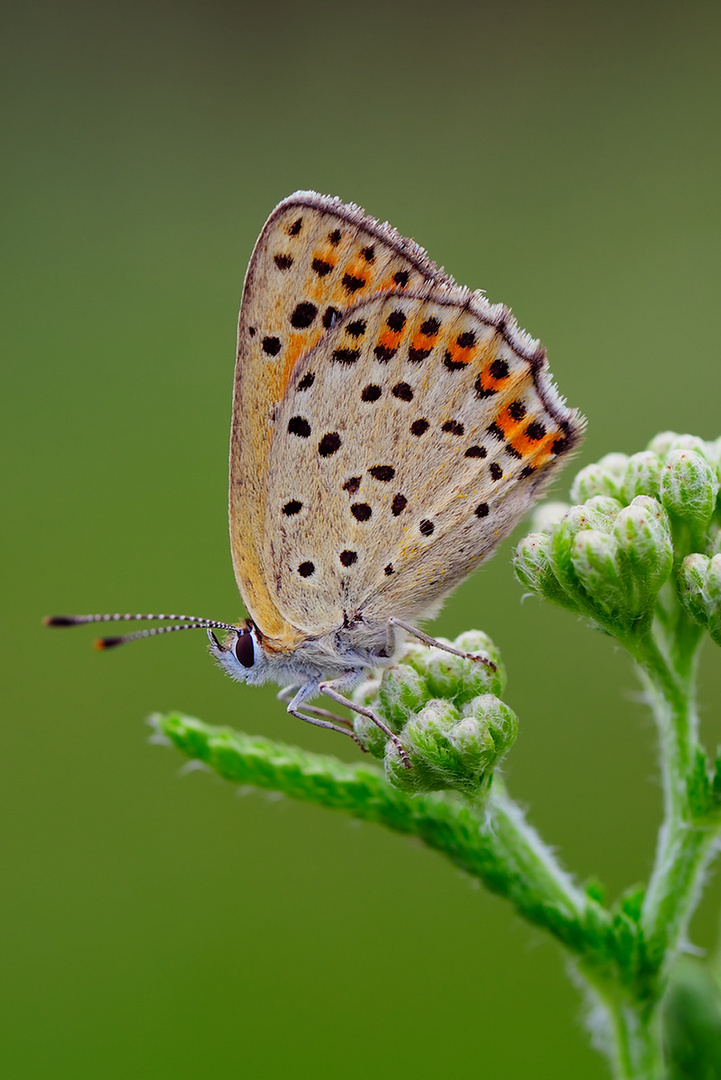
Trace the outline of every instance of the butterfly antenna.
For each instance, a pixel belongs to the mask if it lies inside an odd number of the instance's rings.
[[[95,648],[103,650],[143,638],[190,629],[205,629],[238,630],[237,626],[223,622],[194,616],[167,614],[116,613],[69,616],[63,615],[46,617],[43,621],[45,626],[58,627],[67,627],[102,622],[143,621],[167,621],[175,624],[173,625],[150,628],[118,636],[104,637],[94,641]]]

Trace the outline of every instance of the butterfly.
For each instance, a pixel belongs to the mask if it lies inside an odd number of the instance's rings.
[[[382,720],[347,694],[370,671],[394,663],[408,634],[454,653],[419,629],[417,623],[436,614],[447,595],[493,552],[549,483],[583,435],[585,419],[567,407],[551,381],[544,348],[519,328],[507,308],[454,283],[415,242],[336,198],[300,191],[283,200],[269,217],[254,248],[245,280],[239,319],[230,452],[230,542],[236,581],[249,617],[238,625],[189,616],[139,615],[54,616],[46,620],[51,626],[145,618],[177,623],[99,641],[100,648],[179,629],[206,628],[212,655],[233,679],[253,684],[275,681],[291,715],[356,738],[350,722],[308,702],[320,694],[374,720],[409,763],[401,745]],[[222,644],[214,630],[228,631]]]

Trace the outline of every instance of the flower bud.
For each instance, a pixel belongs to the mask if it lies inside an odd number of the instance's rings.
[[[373,721],[359,714],[353,714],[353,730],[367,751],[377,758],[382,759],[385,751],[386,736]],[[372,709],[376,708],[381,679],[376,677],[365,680],[352,690],[351,697],[355,703]],[[392,727],[391,721],[384,716],[382,718]]]
[[[661,486],[661,496],[664,505],[671,516],[689,525],[698,541],[698,535],[706,529],[714,512],[718,490],[718,481],[715,470],[701,454],[694,450],[676,449],[668,454],[662,473]]]
[[[707,535],[708,544],[707,545],[707,550],[710,556],[721,553],[721,522],[712,521],[709,527]]]
[[[510,749],[518,736],[518,720],[515,713],[504,702],[494,695],[488,694],[474,698],[465,704],[462,711],[464,718],[472,718],[479,722],[483,721],[487,726],[494,744],[494,754],[487,764],[489,768],[499,763],[501,759]]]
[[[721,555],[715,555],[710,561],[707,577],[707,593],[710,607],[708,627],[710,635],[716,644],[721,645]]]
[[[408,663],[402,661],[388,669],[384,674],[379,687],[375,706],[394,732],[398,733],[407,721],[410,715],[417,713],[432,697],[437,696],[429,688],[427,680],[418,670]],[[428,648],[424,647],[427,654]]]
[[[660,459],[664,459],[677,439],[682,438],[676,432],[666,431],[656,435],[648,445],[648,450],[656,454]]]
[[[622,483],[628,463],[628,455],[616,452],[612,452],[603,456],[598,463],[609,475],[613,476],[618,484]]]
[[[626,606],[626,592],[618,560],[617,543],[614,537],[595,529],[585,529],[579,531],[574,538],[570,551],[571,559],[579,584],[587,595],[587,599],[606,616],[627,615]]]
[[[364,750],[379,760],[383,760],[385,755],[388,742],[386,735],[372,719],[356,713],[353,718],[353,732],[363,746]],[[376,710],[381,719],[385,720],[385,717],[381,716],[380,710]],[[373,708],[374,702],[369,702],[368,707]]]
[[[591,511],[598,515],[605,523],[604,530],[609,531],[622,508],[622,504],[618,499],[608,496],[603,496],[599,495],[590,498],[586,501],[585,506],[587,511]]]
[[[558,582],[550,559],[551,539],[546,533],[532,533],[519,542],[514,555],[514,571],[521,585],[542,596],[550,602],[575,610],[574,602]]]
[[[386,750],[385,763],[387,779],[397,788],[412,793],[451,789],[477,797],[487,790],[492,769],[511,746],[517,733],[517,718],[506,705],[493,695],[481,695],[466,703],[462,714],[449,702],[434,700],[428,703],[418,715],[409,720],[400,737],[411,764],[411,769],[404,768],[395,746],[389,742]]]
[[[709,445],[699,437],[688,434],[683,435],[677,435],[670,443],[666,457],[670,453],[676,450],[690,450],[696,452],[709,461]]]
[[[623,484],[623,492],[625,500],[629,503],[637,496],[644,495],[655,498],[659,497],[662,462],[658,455],[648,450],[633,455],[629,458]]]
[[[685,559],[679,571],[679,594],[684,607],[689,615],[697,622],[706,628],[715,642],[721,646],[721,554],[716,554],[711,558],[694,552]]]
[[[500,669],[502,661],[499,649],[486,633],[476,630],[468,630],[460,634],[451,644],[458,650],[476,655],[487,657]]]
[[[615,478],[610,473],[603,469],[599,462],[587,466],[580,470],[574,479],[570,491],[570,498],[575,504],[582,503],[596,495],[616,496]]]
[[[377,697],[381,681],[379,677],[374,677],[365,680],[353,689],[351,696],[352,700],[357,703],[368,707]]]
[[[624,508],[617,517],[614,527],[614,533],[622,566],[628,569],[634,588],[634,593],[643,608],[648,608],[653,604],[657,593],[670,574],[673,563],[673,549],[670,528],[666,513],[658,501],[648,496],[637,496],[628,507]]]
[[[710,463],[716,467],[717,473],[717,477],[721,483],[721,437],[715,441],[708,444],[708,452],[707,456]]]
[[[499,690],[503,678],[489,666],[481,663],[451,654],[443,650],[431,647],[427,651],[427,660],[425,666],[425,675],[430,697],[453,700],[458,704],[475,696],[480,693],[485,693],[497,686]]]
[[[422,675],[425,673],[425,666],[429,647],[415,638],[407,638],[403,645],[403,649],[400,661],[411,666]]]
[[[574,480],[571,490],[571,499],[576,503],[584,502],[596,495],[608,496],[618,498],[622,496],[623,481],[627,467],[628,459],[627,455],[616,453],[606,454],[598,463],[587,466],[579,472]]]
[[[683,605],[689,615],[696,621],[705,626],[708,618],[708,608],[706,590],[706,580],[711,559],[699,553],[693,553],[685,558],[679,570],[679,594]]]
[[[549,549],[550,562],[557,579],[565,591],[570,592],[572,601],[574,592],[579,582],[578,575],[573,562],[572,553],[576,536],[580,532],[593,529],[601,533],[609,533],[612,526],[607,515],[595,508],[581,505],[571,507],[553,532]]]
[[[453,700],[458,703],[480,693],[501,692],[505,684],[505,675],[499,650],[486,634],[476,630],[464,632],[456,641],[438,637],[439,642],[457,650],[477,655],[491,661],[492,666],[466,657],[457,656],[442,649],[431,646],[408,643],[400,666],[410,665],[426,683],[425,701],[438,697]]]
[[[551,533],[555,527],[564,515],[570,508],[568,503],[556,501],[544,503],[537,507],[532,516],[530,523],[532,533]]]
[[[478,630],[469,630],[460,634],[452,643],[455,648],[461,651],[487,658],[495,667],[495,672],[487,665],[465,659],[460,693],[456,695],[456,703],[461,704],[480,693],[502,694],[506,687],[507,675],[499,649],[488,635]],[[479,674],[483,675],[483,690],[479,681]]]

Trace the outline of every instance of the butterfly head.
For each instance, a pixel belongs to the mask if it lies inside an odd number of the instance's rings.
[[[258,630],[250,620],[230,630],[222,645],[211,628],[207,628],[211,654],[230,677],[237,681],[253,683],[263,681],[267,674],[268,659]]]

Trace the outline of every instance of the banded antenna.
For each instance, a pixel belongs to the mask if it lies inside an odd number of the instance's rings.
[[[170,614],[116,613],[112,614],[62,615],[44,617],[44,625],[54,627],[66,627],[82,625],[90,623],[136,621],[162,621],[175,623],[172,625],[149,628],[117,636],[99,638],[93,643],[96,649],[103,650],[137,640],[182,630],[197,629],[238,631],[239,626],[219,621],[193,616]]]

